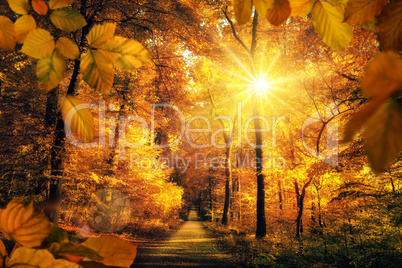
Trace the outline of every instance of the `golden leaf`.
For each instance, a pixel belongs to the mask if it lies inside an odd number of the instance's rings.
[[[56,49],[65,57],[71,59],[78,59],[80,54],[79,49],[76,43],[72,40],[66,37],[60,37],[56,42]]]
[[[311,0],[289,0],[290,5],[291,9],[291,15],[289,16],[305,16],[309,14],[312,10],[313,5],[313,1]]]
[[[254,6],[257,11],[257,12],[261,17],[265,17],[268,10],[271,9],[273,0],[254,0],[253,2]]]
[[[363,25],[373,21],[381,12],[384,5],[386,4],[387,0],[348,0],[344,15],[344,21],[352,24]]]
[[[70,95],[67,95],[63,103],[61,110],[64,122],[66,126],[73,134],[86,142],[92,142],[94,135],[94,123],[91,112],[85,107],[83,105],[79,100]],[[69,135],[69,133],[66,134]]]
[[[339,50],[344,50],[351,41],[353,32],[353,28],[348,24],[342,22],[343,18],[343,15],[339,9],[333,6],[326,2],[320,1],[316,1],[313,7],[312,16],[313,23],[314,27],[319,35],[326,44],[332,48]]]
[[[266,17],[271,24],[275,26],[278,26],[285,22],[289,17],[291,13],[291,8],[289,2],[289,0],[274,0],[273,3],[272,8],[266,13]]]
[[[402,51],[402,1],[391,1],[391,3],[384,8],[382,13],[379,17],[377,29],[381,49],[386,50]]]
[[[36,29],[29,32],[26,37],[25,41],[21,49],[23,53],[34,58],[43,59],[48,58],[52,54],[55,47],[55,43],[53,38],[49,32],[45,30],[41,29]]]
[[[234,8],[235,16],[236,20],[239,25],[242,25],[248,22],[251,16],[252,12],[252,0],[234,0]],[[258,1],[263,1],[261,0],[255,0]]]
[[[132,70],[140,67],[146,64],[151,58],[151,56],[144,46],[138,42],[134,40],[122,37],[116,36],[114,38],[104,45],[100,46],[98,50],[106,51],[111,54],[105,55],[111,58],[112,62],[116,63],[117,67],[124,70]]]
[[[55,259],[51,253],[47,250],[43,249],[35,249],[23,247],[18,247],[13,253],[9,261],[9,267],[29,267],[52,268],[77,268],[81,267],[78,264],[61,259]]]
[[[113,236],[102,236],[98,238],[90,238],[85,241],[82,245],[92,249],[105,258],[100,262],[109,266],[130,267],[134,260],[136,256],[137,250],[137,245],[131,243],[131,242],[123,240]]]
[[[15,27],[13,23],[9,18],[2,16],[0,16],[0,48],[6,50],[4,51],[10,52],[14,49],[16,42],[16,40]]]
[[[44,240],[49,236],[51,229],[51,225],[48,219],[42,210],[33,206],[33,199],[29,202],[25,202],[15,197],[0,213],[0,230],[8,240],[12,240],[26,247],[36,247],[41,245]]]
[[[87,38],[89,45],[94,46],[92,47],[97,47],[101,46],[105,44],[113,38],[115,32],[116,24],[112,23],[104,23],[106,24],[98,25],[94,26],[90,31],[87,37]]]
[[[113,64],[109,57],[100,51],[94,51],[90,50],[83,54],[81,58],[81,71],[83,79],[87,84],[96,90],[100,92],[109,92],[110,89],[113,83],[114,75],[113,68]]]
[[[386,52],[377,54],[375,58],[368,64],[366,72],[362,84],[362,88],[363,92],[366,97],[376,97],[380,95],[387,97],[396,90],[402,86],[402,62],[398,55],[393,52],[390,51]]]
[[[34,19],[31,15],[24,15],[19,18],[18,18],[14,24],[15,25],[16,39],[18,43],[23,43],[28,33],[33,30],[37,28],[36,23]]]
[[[8,3],[10,8],[16,13],[22,15],[23,15],[27,14],[30,9],[30,8],[28,0],[7,0]]]
[[[34,11],[40,15],[46,15],[48,10],[46,3],[41,0],[32,0],[32,4]]]

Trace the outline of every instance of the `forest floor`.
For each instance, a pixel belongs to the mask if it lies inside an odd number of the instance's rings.
[[[131,267],[206,267],[242,267],[230,253],[221,251],[223,250],[218,246],[216,239],[210,237],[201,223],[197,218],[197,213],[195,209],[191,209],[187,221],[181,227],[181,228],[171,235],[168,239],[160,241],[146,241],[139,243],[137,255],[136,259]]]

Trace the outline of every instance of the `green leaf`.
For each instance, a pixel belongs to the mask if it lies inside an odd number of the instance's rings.
[[[18,43],[23,43],[28,33],[33,30],[37,27],[36,23],[34,19],[31,15],[24,15],[19,18],[18,18],[14,24],[15,25],[16,39]]]
[[[57,243],[50,248],[50,252],[57,257],[63,257],[63,255],[69,255],[83,257],[96,261],[100,261],[104,258],[95,251],[83,245],[71,242],[67,242],[65,243],[59,244]]]
[[[64,229],[53,224],[52,223],[52,227],[51,232],[49,236],[46,240],[46,243],[49,244],[56,243],[54,242],[60,243],[69,242],[68,234],[67,233]]]
[[[27,14],[30,9],[30,8],[28,0],[7,0],[8,3],[10,8],[16,13],[22,15],[23,15]]]
[[[55,45],[54,39],[48,31],[41,29],[36,29],[29,32],[26,37],[25,41],[21,49],[23,53],[34,58],[40,59],[44,59],[49,57],[53,52]]]
[[[15,27],[13,23],[9,18],[2,16],[0,16],[0,48],[6,50],[4,51],[10,52],[14,49],[16,42],[16,40]]]
[[[76,137],[78,137],[86,142],[92,142],[94,135],[94,127],[95,129],[94,123],[91,112],[87,108],[79,107],[79,106],[83,105],[79,100],[70,95],[67,95],[63,103],[61,110],[63,118],[66,128],[71,130],[72,134]]]
[[[65,57],[71,59],[78,59],[80,54],[79,49],[76,43],[72,40],[66,37],[60,37],[56,42],[56,49]]]
[[[138,42],[131,39],[116,36],[110,41],[104,45],[99,47],[99,50],[104,50],[111,53],[110,55],[112,60],[120,69],[127,70],[131,70],[136,69],[146,64],[151,58],[151,56],[144,46]]]
[[[54,10],[55,9],[67,7],[72,4],[75,0],[50,0],[49,3],[49,7]]]
[[[367,156],[373,170],[378,173],[385,168],[392,164],[402,149],[402,107],[400,103],[394,101],[390,103],[384,103],[372,117],[368,122],[364,137],[365,137],[365,145]]]
[[[91,87],[102,93],[109,91],[113,83],[114,76],[112,60],[111,62],[110,57],[101,51],[96,51],[90,50],[83,54],[81,58],[81,69],[83,80]]]
[[[115,32],[116,24],[112,23],[106,23],[102,25],[97,25],[92,28],[89,33],[87,37],[87,38],[89,45],[95,47],[99,47],[105,44],[110,41],[113,37]]]
[[[77,9],[74,8],[70,10],[71,9],[65,8],[61,8],[63,9],[58,9],[53,11],[50,15],[50,18],[53,24],[58,28],[64,31],[69,32],[75,31],[79,29],[80,29],[87,24],[87,23],[84,18]]]
[[[312,16],[313,23],[314,27],[319,35],[326,44],[332,48],[339,50],[345,50],[347,46],[350,42],[352,38],[353,30],[352,26],[346,23],[343,23],[343,15],[339,9],[333,6],[326,2],[320,1],[316,1],[313,7]]]
[[[63,79],[66,68],[66,63],[64,57],[58,52],[55,50],[49,58],[39,60],[37,64],[36,71],[37,77],[40,83],[45,87],[47,91],[49,91],[56,87],[60,82]]]

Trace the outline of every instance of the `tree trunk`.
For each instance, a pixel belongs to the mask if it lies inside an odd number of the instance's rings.
[[[231,182],[232,180],[231,175],[230,158],[231,146],[227,144],[226,152],[225,169],[225,175],[226,179],[225,186],[225,197],[223,215],[221,223],[224,225],[228,225],[229,221],[229,216],[228,218],[230,205],[231,187]]]
[[[303,186],[301,194],[299,190],[298,184],[296,181],[294,182],[296,195],[297,201],[297,208],[298,214],[297,212],[296,227],[296,237],[299,238],[300,238],[300,234],[302,231],[302,218],[304,205],[304,201],[306,190],[306,189],[309,185],[311,182],[313,178],[310,178],[308,182]]]
[[[258,108],[259,104],[258,102],[254,101],[253,109],[254,117],[255,115],[254,122],[256,133],[255,131],[256,143],[255,151],[256,153],[256,161],[257,187],[257,207],[256,212],[257,216],[257,220],[256,237],[261,238],[266,236],[266,230],[265,207],[265,191],[264,186],[263,165],[262,138],[262,132],[256,130],[261,130],[261,125],[259,119],[255,117],[258,116],[259,112]],[[254,98],[257,98],[256,94]]]

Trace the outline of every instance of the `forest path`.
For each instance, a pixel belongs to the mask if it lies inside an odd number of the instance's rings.
[[[188,220],[182,225],[180,229],[165,241],[146,243],[139,245],[136,259],[131,267],[200,267],[204,268],[211,267],[238,267],[231,255],[223,252],[219,249],[215,239],[208,236],[207,232],[202,225],[197,219],[197,214],[195,208],[192,208],[189,213]]]

